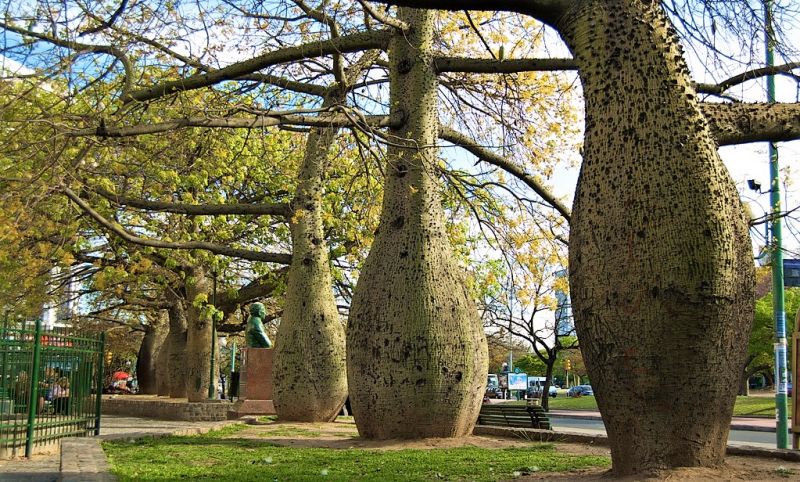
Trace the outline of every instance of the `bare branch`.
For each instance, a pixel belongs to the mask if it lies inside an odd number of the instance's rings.
[[[144,210],[162,212],[191,215],[262,215],[287,216],[289,211],[289,205],[282,203],[234,204],[190,204],[152,201],[122,196],[97,187],[89,187],[92,191],[119,205],[124,205]]]
[[[146,89],[135,91],[122,99],[126,102],[151,100],[177,92],[192,90],[211,85],[228,80],[233,80],[273,65],[328,55],[355,52],[370,49],[386,49],[391,31],[377,31],[375,32],[364,32],[328,40],[312,42],[294,47],[290,47],[267,53],[220,69],[191,76],[180,80],[165,82]]]
[[[125,73],[122,95],[124,98],[131,89],[134,76],[134,68],[132,63],[124,51],[116,47],[108,45],[98,45],[86,44],[73,41],[56,38],[34,31],[17,27],[4,22],[0,22],[0,27],[24,36],[29,36],[45,42],[81,53],[100,53],[109,55],[114,57],[122,63]]]
[[[720,95],[732,87],[738,85],[747,81],[771,75],[789,75],[798,80],[798,76],[791,74],[792,70],[800,68],[800,62],[794,62],[777,66],[766,67],[750,70],[729,78],[717,84],[696,84],[695,87],[698,93]]]
[[[373,8],[370,4],[363,0],[357,0],[367,14],[382,23],[404,32],[408,31],[409,27],[407,23],[395,18],[385,15]]]
[[[122,0],[120,5],[114,13],[110,16],[108,20],[103,22],[99,25],[93,28],[85,30],[86,31],[80,33],[78,36],[84,36],[90,34],[99,32],[103,30],[112,26],[117,19],[124,11],[128,4],[128,0]]]
[[[472,139],[446,126],[440,126],[439,133],[440,138],[459,146],[470,152],[481,160],[490,164],[497,166],[516,177],[527,185],[543,199],[555,209],[569,222],[571,217],[570,210],[542,185],[530,175],[525,173],[523,169],[501,156],[479,145]]]
[[[573,59],[567,58],[518,59],[497,60],[493,59],[480,59],[460,57],[436,57],[433,63],[437,72],[500,73],[514,73],[534,71],[553,71],[576,70],[578,66]]]
[[[237,117],[211,118],[204,117],[188,118],[152,124],[144,124],[126,127],[109,127],[103,124],[94,129],[85,129],[66,131],[65,135],[71,137],[82,137],[93,136],[114,138],[123,137],[128,137],[166,132],[180,129],[196,127],[203,128],[226,128],[253,129],[277,126],[343,127],[347,127],[352,125],[351,117],[347,115],[325,114],[312,116],[295,114],[283,114],[279,112],[270,115],[259,115],[251,118]],[[361,119],[367,120],[367,124],[377,127],[394,127],[396,123],[387,116],[358,116]],[[333,110],[344,110],[340,106]]]
[[[259,252],[250,250],[233,248],[226,246],[212,243],[196,241],[182,242],[168,242],[138,237],[128,232],[120,226],[109,221],[96,211],[68,187],[62,186],[62,190],[66,196],[82,209],[86,213],[105,228],[126,241],[131,243],[158,248],[189,250],[204,250],[216,254],[255,261],[269,262],[283,264],[291,264],[291,254],[271,253]]]

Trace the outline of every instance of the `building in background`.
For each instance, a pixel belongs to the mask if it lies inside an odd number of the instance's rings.
[[[557,305],[555,313],[555,320],[556,334],[559,336],[566,336],[574,334],[574,322],[572,317],[570,297],[568,293],[556,288],[555,292],[555,296],[557,300]],[[555,273],[556,279],[568,277],[568,270],[564,269]]]

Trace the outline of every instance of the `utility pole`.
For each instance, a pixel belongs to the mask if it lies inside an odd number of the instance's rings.
[[[784,293],[781,212],[779,164],[777,148],[774,143],[770,141],[769,146],[770,174],[771,228],[770,253],[773,287],[773,308],[775,331],[775,336],[776,422],[777,448],[782,449],[788,448],[787,372],[786,368],[787,362],[786,318],[784,305]],[[775,41],[772,20],[772,0],[764,0],[766,29],[765,42],[767,67],[772,67],[774,63],[774,47]],[[775,103],[775,84],[774,75],[768,75],[767,80],[767,103]]]

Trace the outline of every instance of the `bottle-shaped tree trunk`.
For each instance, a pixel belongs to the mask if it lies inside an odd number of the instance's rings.
[[[167,288],[166,293],[166,298],[170,304],[168,311],[169,321],[169,331],[164,342],[166,353],[168,380],[168,395],[172,398],[186,398],[186,357],[187,323],[185,305],[185,300],[173,288]]]
[[[157,394],[157,358],[165,335],[163,327],[158,324],[161,320],[160,318],[155,322],[144,326],[145,333],[138,352],[136,364],[136,373],[140,394]]]
[[[292,202],[289,223],[292,240],[292,261],[288,273],[284,308],[275,342],[275,354],[273,371],[274,387],[274,405],[279,418],[283,420],[306,421],[331,421],[336,417],[347,396],[347,384],[345,366],[345,334],[333,294],[327,244],[324,238],[322,215],[323,179],[328,163],[328,153],[338,130],[334,128],[313,129],[308,138],[303,161],[298,174],[298,187]],[[324,101],[323,108],[342,100],[344,96],[333,95]]]
[[[716,466],[723,462],[730,420],[753,317],[753,263],[747,225],[737,190],[719,157],[698,104],[675,32],[658,3],[638,0],[598,1],[577,1],[557,25],[579,64],[586,105],[586,132],[583,163],[575,199],[570,236],[570,282],[575,322],[585,361],[610,440],[614,470],[617,475],[651,472],[677,466]]]
[[[153,393],[162,396],[169,396],[169,353],[167,339],[170,330],[169,317],[169,311],[166,309],[159,311],[159,320],[158,325],[160,328],[161,334],[157,348],[155,366],[156,391]]]
[[[185,356],[186,372],[186,385],[187,397],[190,402],[198,402],[208,399],[208,391],[211,380],[210,374],[211,360],[212,319],[207,308],[211,290],[211,284],[202,267],[194,267],[190,272],[186,284],[186,296],[188,304],[187,313],[187,331]]]
[[[397,36],[390,44],[391,84],[391,110],[405,119],[404,127],[392,132],[394,145],[388,150],[384,197],[380,225],[370,252],[361,272],[353,298],[347,335],[348,382],[352,407],[359,432],[363,437],[383,439],[464,436],[472,431],[481,404],[488,365],[487,346],[475,304],[466,290],[464,271],[456,262],[445,230],[436,169],[437,111],[437,79],[432,67],[433,26],[431,12],[422,10],[401,9],[400,18],[413,27],[406,34]]]

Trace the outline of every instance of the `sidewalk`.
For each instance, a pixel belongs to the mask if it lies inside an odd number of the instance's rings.
[[[743,417],[733,416],[731,423],[731,429],[738,430],[765,432],[776,432],[776,422],[774,418],[762,417]],[[602,420],[601,416],[599,411],[581,410],[552,410],[546,414],[551,418],[570,418],[592,420]]]
[[[62,451],[64,451],[66,462],[62,468],[61,453],[34,456],[30,459],[8,460],[0,460],[0,482],[28,482],[85,481],[115,480],[107,471],[104,457],[85,453],[92,448],[85,445],[89,442],[94,442],[98,439],[104,440],[134,438],[145,436],[184,435],[199,434],[237,421],[205,422],[170,421],[110,415],[102,415],[100,437],[62,438]]]

